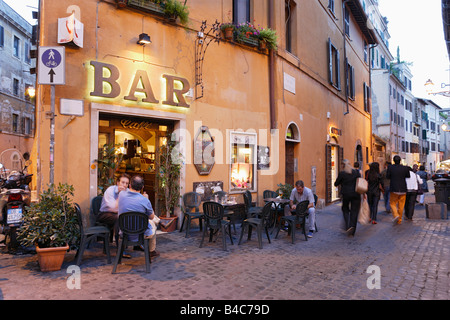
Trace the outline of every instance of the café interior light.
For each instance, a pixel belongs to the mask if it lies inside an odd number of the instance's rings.
[[[139,39],[137,43],[138,44],[143,46],[147,44],[151,43],[151,40],[149,35],[145,33],[141,33],[139,36]]]

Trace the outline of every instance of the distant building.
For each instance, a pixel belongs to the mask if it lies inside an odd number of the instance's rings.
[[[5,167],[11,170],[21,169],[20,156],[26,153],[31,154],[33,143],[35,124],[35,107],[33,99],[30,95],[29,89],[35,87],[35,75],[30,73],[31,61],[30,54],[32,31],[32,26],[16,12],[4,2],[0,0],[0,153],[7,149],[13,148],[19,151],[6,153],[0,161],[4,162]]]

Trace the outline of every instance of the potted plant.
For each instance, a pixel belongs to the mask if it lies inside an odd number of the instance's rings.
[[[174,209],[179,206],[180,196],[181,198],[180,189],[180,185],[181,169],[182,165],[181,160],[181,154],[177,153],[176,142],[172,141],[168,138],[168,142],[164,145],[160,147],[160,154],[157,163],[157,167],[159,171],[158,178],[157,189],[164,206],[165,217],[160,215],[160,222],[161,230],[169,232],[175,230],[177,217],[174,212]]]
[[[236,31],[236,41],[243,44],[256,47],[258,44],[259,30],[257,30],[254,26],[254,25],[249,22],[245,22],[247,23],[242,23],[237,25],[235,29]]]
[[[154,14],[160,15],[164,15],[164,8],[163,8],[165,0],[127,0],[128,2],[128,6],[140,10]]]
[[[277,37],[276,31],[270,28],[264,28],[260,30],[259,29],[259,33],[260,49],[262,44],[263,45],[267,47],[268,49],[275,50],[277,49],[277,45],[278,35]]]
[[[76,249],[80,238],[80,233],[77,215],[72,200],[74,192],[73,186],[66,184],[60,184],[56,187],[52,185],[40,195],[39,201],[33,204],[24,212],[23,223],[18,232],[18,239],[23,246],[36,246],[36,250],[41,271],[55,271],[60,269],[64,259],[65,253],[69,248]]]
[[[99,159],[94,160],[98,165],[98,189],[100,196],[110,186],[115,184],[115,178],[114,173],[118,170],[121,163],[123,159],[123,154],[117,152],[116,147],[121,146],[113,143],[109,144],[105,144],[100,154]]]
[[[223,33],[225,39],[230,40],[232,41],[235,28],[234,24],[230,23],[222,23],[220,27]]]
[[[288,184],[284,184],[284,185],[280,183],[280,184],[276,185],[279,187],[276,192],[280,195],[282,199],[289,199],[290,197],[290,195],[294,187],[292,185]]]
[[[187,24],[189,20],[189,11],[187,7],[183,4],[180,2],[176,0],[166,0],[164,4],[164,12],[169,19],[175,21],[179,16],[181,24],[186,25],[188,25]]]
[[[117,7],[120,8],[126,7],[127,5],[128,0],[116,0]]]

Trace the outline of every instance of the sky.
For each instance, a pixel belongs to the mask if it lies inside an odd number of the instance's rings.
[[[441,83],[450,84],[450,63],[444,37],[441,3],[441,0],[379,0],[379,7],[380,13],[388,19],[388,30],[391,37],[389,41],[389,48],[392,55],[396,58],[398,45],[400,49],[400,57],[401,61],[412,62],[410,68],[413,74],[412,83],[412,92],[415,97],[424,98],[432,100],[442,108],[450,108],[450,98],[439,95],[428,95],[425,90],[424,84],[429,79],[431,79],[439,91],[450,90],[450,85],[441,90]]]
[[[441,0],[378,0],[380,13],[388,19],[388,30],[391,37],[389,47],[392,55],[396,57],[399,45],[401,61],[412,62],[410,68],[413,74],[412,83],[412,92],[415,97],[430,99],[443,108],[450,108],[450,98],[439,95],[427,95],[424,84],[430,78],[436,86],[437,91],[441,88],[441,83],[450,84],[450,62],[445,43],[442,18]],[[32,7],[38,8],[38,0],[3,0],[32,24],[36,23],[31,16]],[[443,90],[450,90],[450,86],[446,86]]]

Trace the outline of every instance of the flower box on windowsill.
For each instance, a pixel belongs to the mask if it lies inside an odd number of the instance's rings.
[[[164,8],[159,4],[153,2],[140,0],[128,0],[128,6],[136,9],[151,13],[160,15],[164,15]]]
[[[235,34],[235,41],[242,44],[253,47],[258,47],[259,43],[259,41],[256,37],[243,35],[241,34]]]

